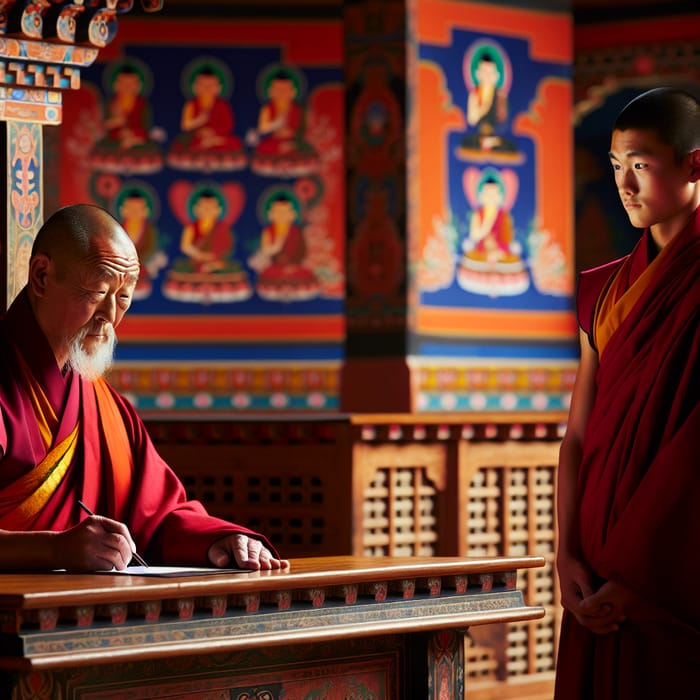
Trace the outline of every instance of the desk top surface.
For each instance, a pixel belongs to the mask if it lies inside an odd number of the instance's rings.
[[[10,610],[43,608],[49,605],[56,606],[170,598],[189,596],[306,589],[347,584],[363,584],[412,578],[464,575],[471,577],[481,575],[513,573],[518,570],[544,566],[544,558],[537,556],[466,558],[458,557],[369,557],[340,556],[291,559],[290,569],[168,578],[104,574],[82,574],[61,572],[39,573],[0,573],[0,609]]]

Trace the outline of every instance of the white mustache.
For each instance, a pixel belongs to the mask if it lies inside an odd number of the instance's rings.
[[[96,332],[89,326],[82,329],[77,333],[70,344],[69,355],[67,362],[69,367],[86,379],[93,381],[103,375],[112,364],[116,339],[116,334],[111,324],[98,324]],[[86,351],[83,345],[85,338],[90,334],[103,336],[107,339],[91,352]]]

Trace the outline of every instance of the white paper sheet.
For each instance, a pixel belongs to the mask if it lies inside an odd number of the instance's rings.
[[[147,567],[139,566],[128,566],[126,569],[120,570],[113,569],[108,571],[99,571],[98,573],[141,576],[169,577],[241,573],[245,573],[250,570],[241,569],[206,567],[190,567],[182,566],[178,567],[164,566],[151,566]]]

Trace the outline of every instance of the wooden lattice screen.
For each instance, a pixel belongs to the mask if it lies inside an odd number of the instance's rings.
[[[365,492],[363,507],[363,554],[370,556],[431,556],[435,554],[434,546],[437,539],[435,507],[436,489],[428,479],[422,467],[380,468]]]
[[[447,472],[447,450],[445,444],[427,444],[406,443],[394,445],[355,444],[353,448],[353,476],[356,517],[360,506],[362,515],[354,530],[354,552],[372,556],[404,556],[445,554],[437,546],[440,539],[440,523],[438,513],[438,497],[444,494]]]
[[[527,603],[544,607],[547,613],[543,619],[528,623],[508,625],[502,630],[474,628],[471,632],[471,644],[467,650],[468,666],[467,697],[471,700],[514,697],[551,697],[551,684],[553,678],[560,620],[559,592],[554,563],[556,544],[555,509],[555,486],[558,443],[534,443],[507,442],[494,444],[470,444],[464,449],[463,465],[469,480],[467,507],[467,530],[465,534],[465,552],[468,556],[537,554],[544,557],[546,562],[544,569],[526,572],[518,581]],[[521,682],[525,677],[530,688],[526,691]],[[543,689],[541,696],[537,689],[540,684]]]
[[[542,555],[546,562],[545,568],[527,571],[518,582],[528,603],[546,608],[545,618],[531,623],[473,627],[467,649],[467,700],[514,698],[547,699],[551,694],[560,619],[559,595],[554,566],[556,539],[555,514],[555,481],[559,442],[496,441],[472,442],[463,440],[458,443],[428,443],[378,444],[355,447],[355,480],[361,479],[362,516],[360,526],[361,552],[366,555],[458,554],[467,556]],[[459,529],[457,552],[452,546],[448,532]]]

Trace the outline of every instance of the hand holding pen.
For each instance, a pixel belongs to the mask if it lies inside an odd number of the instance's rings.
[[[144,559],[137,552],[135,547],[132,547],[131,556],[134,561],[141,566],[148,567],[148,565]],[[93,511],[81,501],[78,501],[78,505],[89,515],[96,515]]]

